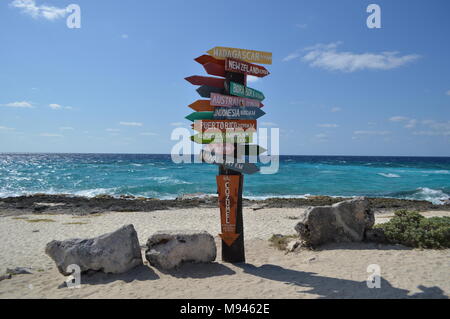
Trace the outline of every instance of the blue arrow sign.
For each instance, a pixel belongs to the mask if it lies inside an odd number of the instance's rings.
[[[233,120],[237,119],[244,120],[255,120],[262,116],[267,114],[258,107],[216,107],[213,116],[214,119],[221,120]]]

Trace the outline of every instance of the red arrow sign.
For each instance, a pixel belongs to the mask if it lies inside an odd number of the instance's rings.
[[[217,64],[223,66],[224,66],[225,62],[224,60],[220,60],[213,57],[209,55],[203,55],[195,59],[194,60],[199,63],[203,65],[207,64],[208,63],[212,63]]]
[[[216,177],[218,187],[218,193],[221,216],[221,228],[222,234],[218,234],[228,246],[231,246],[240,234],[236,234],[237,206],[238,204],[239,188],[242,176],[238,175],[220,175]]]
[[[237,59],[232,58],[228,58],[225,60],[225,64],[224,68],[226,71],[243,73],[246,74],[259,77],[263,77],[269,75],[270,73],[265,67],[254,64]]]
[[[205,85],[214,87],[219,88],[224,88],[224,79],[216,78],[212,77],[198,76],[192,76],[185,78],[187,81],[194,85]]]
[[[224,77],[226,76],[225,72],[225,68],[223,65],[219,65],[214,63],[207,63],[203,65],[203,66],[205,70],[208,74],[216,76]]]

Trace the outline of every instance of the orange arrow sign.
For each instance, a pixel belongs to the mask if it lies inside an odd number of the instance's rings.
[[[239,236],[236,232],[237,208],[238,202],[239,188],[242,176],[238,175],[218,175],[216,179],[218,187],[218,191],[221,219],[221,228],[222,234],[218,234],[228,246],[231,246]]]
[[[208,130],[213,131],[227,132],[231,132],[234,130],[242,130],[246,132],[256,132],[257,128],[257,120],[196,120],[191,127],[195,130],[199,132],[204,132]]]
[[[198,112],[203,112],[214,111],[215,109],[215,107],[210,105],[210,100],[198,100],[193,103],[189,105],[189,107]]]

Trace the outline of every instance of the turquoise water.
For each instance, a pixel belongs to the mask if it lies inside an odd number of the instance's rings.
[[[16,196],[37,193],[57,194],[61,193],[88,196],[94,196],[99,194],[144,196],[165,199],[174,198],[182,194],[201,193],[214,194],[216,189],[215,176],[218,170],[217,166],[208,164],[174,164],[169,155],[92,154],[0,154],[0,197]],[[257,174],[245,177],[244,197],[253,198],[282,197],[302,197],[308,195],[352,196],[358,195],[428,200],[437,203],[450,198],[450,158],[319,156],[281,156],[279,173],[272,175]]]

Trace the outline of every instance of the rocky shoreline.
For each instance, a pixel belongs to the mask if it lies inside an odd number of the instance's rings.
[[[118,198],[107,195],[101,195],[91,198],[60,194],[59,195],[35,194],[30,196],[10,197],[0,199],[0,216],[7,216],[29,214],[61,214],[88,215],[114,211],[118,212],[148,212],[162,210],[200,207],[205,208],[217,207],[217,197],[204,194],[183,195],[173,200],[162,200],[151,198],[128,196],[122,196]],[[267,208],[304,208],[312,206],[318,206],[331,205],[349,198],[322,196],[311,196],[306,198],[271,198],[263,200],[257,200],[243,199],[243,206],[256,210]],[[432,210],[450,211],[450,202],[443,205],[436,205],[427,201],[409,200],[389,198],[368,198],[372,208],[377,212],[393,211],[399,209],[405,209],[421,211]]]

